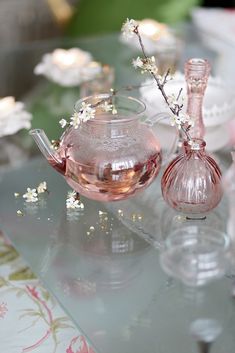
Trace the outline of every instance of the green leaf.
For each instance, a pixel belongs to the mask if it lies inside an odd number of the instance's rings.
[[[8,286],[8,282],[2,277],[0,277],[0,288],[6,286]]]
[[[31,270],[30,268],[26,267],[25,267],[13,273],[9,276],[9,280],[15,280],[13,281],[20,280],[24,280],[35,279],[37,278]]]
[[[19,257],[19,255],[16,251],[12,246],[8,246],[6,251],[1,251],[0,254],[0,265],[2,265],[15,260],[15,259]]]
[[[32,317],[40,317],[42,316],[41,313],[33,310],[26,312],[20,315],[19,318],[20,319],[21,319],[27,316]]]

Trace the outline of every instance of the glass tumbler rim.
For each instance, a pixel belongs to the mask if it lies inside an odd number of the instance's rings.
[[[165,242],[165,246],[162,251],[160,258],[161,265],[164,271],[170,275],[180,280],[185,284],[191,286],[201,286],[224,275],[225,272],[228,265],[228,253],[230,244],[229,237],[226,233],[207,226],[197,226],[192,225],[177,229],[171,232]]]
[[[165,242],[166,248],[168,248],[172,246],[171,241],[177,238],[182,238],[184,235],[186,239],[187,238],[195,236],[202,237],[202,233],[201,235],[202,230],[205,232],[213,232],[211,233],[216,234],[221,238],[218,238],[218,240],[222,240],[224,244],[221,244],[220,250],[225,251],[229,248],[230,243],[229,240],[229,236],[223,231],[218,230],[210,227],[208,226],[201,225],[199,226],[187,226],[180,228],[178,228],[172,231],[167,238]],[[191,232],[189,232],[189,229],[191,229]]]
[[[113,118],[105,118],[97,120],[91,119],[86,122],[90,123],[100,123],[98,124],[106,123],[104,124],[111,123],[109,124],[118,123],[130,122],[139,119],[142,114],[146,111],[146,105],[143,101],[138,98],[127,95],[117,94],[116,94],[112,97],[122,99],[136,104],[139,108],[140,109],[136,109],[136,111],[129,115],[123,118],[118,118],[118,114],[113,114]],[[102,93],[100,94],[96,94],[85,97],[80,99],[76,101],[74,107],[74,111],[77,112],[79,111],[79,105],[80,107],[83,102],[90,104],[89,102],[93,99],[97,99],[103,100],[107,99],[113,96],[108,93]]]

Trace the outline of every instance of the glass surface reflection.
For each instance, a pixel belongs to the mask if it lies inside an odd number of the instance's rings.
[[[186,287],[179,281],[168,277],[160,267],[158,249],[162,249],[166,238],[162,233],[161,224],[163,205],[159,193],[159,186],[155,182],[139,196],[118,204],[118,209],[109,211],[107,205],[83,198],[84,209],[74,213],[66,209],[66,198],[68,187],[64,180],[41,159],[37,159],[10,173],[1,175],[0,186],[1,190],[0,217],[1,227],[6,230],[11,241],[51,293],[56,297],[69,316],[94,346],[95,351],[102,353],[140,352],[151,353],[156,352],[167,353],[176,351],[181,353],[196,352],[197,347],[189,327],[195,320],[207,318],[218,321],[223,330],[212,348],[213,353],[220,353],[226,346],[226,352],[232,352],[234,348],[234,303],[231,298],[231,280],[225,276],[202,287]],[[46,179],[50,193],[45,196],[44,204],[31,211],[25,208],[23,198],[14,198],[13,192],[23,193],[27,187],[38,183]],[[16,216],[19,209],[23,211],[23,217]]]
[[[135,279],[141,273],[142,267],[142,262],[145,255],[151,248],[149,244],[129,230],[116,219],[105,211],[94,212],[90,215],[89,220],[85,225],[85,232],[79,232],[78,222],[69,220],[67,215],[71,216],[70,210],[67,210],[66,214],[63,214],[58,235],[56,240],[54,239],[49,250],[51,254],[49,266],[53,266],[56,276],[61,285],[67,287],[72,295],[90,296],[102,292],[113,290],[119,290],[130,285],[131,281]],[[73,263],[73,271],[68,270],[68,257],[73,257],[76,256],[77,261]],[[83,211],[78,211],[79,217],[79,222],[82,223],[85,216]],[[53,246],[56,241],[56,247]]]

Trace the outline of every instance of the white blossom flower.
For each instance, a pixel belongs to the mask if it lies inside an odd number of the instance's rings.
[[[106,101],[101,105],[101,109],[105,112],[108,112],[113,110],[113,105],[109,103]]]
[[[66,208],[69,209],[84,209],[84,204],[79,200],[78,193],[75,191],[73,190],[68,192],[66,202]]]
[[[170,122],[171,126],[175,126],[180,130],[183,124],[183,123],[179,116],[178,116],[174,114],[171,116]]]
[[[75,113],[71,116],[70,121],[70,125],[74,127],[76,129],[78,128],[81,122],[80,117],[78,112],[73,112]]]
[[[158,71],[158,69],[155,62],[155,58],[153,55],[150,59],[148,56],[148,58],[144,60],[142,68],[142,73],[148,72],[153,74],[156,75]]]
[[[176,126],[179,130],[185,125],[190,126],[194,126],[194,122],[189,115],[181,112],[177,115],[173,114],[171,117],[171,121],[170,122],[172,126]]]
[[[59,123],[63,129],[67,124],[67,121],[65,119],[61,119],[59,122]]]
[[[133,59],[132,63],[135,69],[140,68],[144,67],[143,66],[143,61],[139,56],[135,59]]]
[[[96,110],[92,108],[91,104],[88,104],[84,102],[82,102],[82,106],[79,112],[74,112],[70,120],[70,125],[71,125],[76,129],[78,128],[80,124],[94,118]]]
[[[82,122],[85,122],[89,120],[94,118],[95,116],[96,110],[91,107],[91,104],[88,104],[84,102],[82,102],[82,107],[79,112],[79,115]]]
[[[74,209],[79,208],[79,200],[77,200],[73,198],[68,198],[66,201],[66,208],[69,209]]]
[[[37,188],[37,192],[38,194],[43,193],[46,191],[47,191],[47,183],[44,181],[40,183]]]
[[[26,202],[36,202],[38,201],[38,197],[37,190],[35,188],[31,189],[32,188],[27,188],[27,192],[23,195],[24,196],[22,197],[26,199]]]
[[[138,25],[137,21],[133,20],[135,19],[130,19],[130,21],[127,17],[127,19],[124,23],[121,30],[124,37],[127,38],[132,38],[134,35],[134,31],[135,29]]]
[[[141,69],[141,73],[143,73],[147,72],[151,73],[155,75],[157,75],[158,69],[156,65],[155,58],[153,55],[152,57],[142,58],[138,57],[132,61],[133,66],[137,69],[139,68]]]
[[[175,108],[174,107],[176,106],[174,105],[179,105],[179,103],[176,98],[175,94],[170,94],[172,95],[167,96],[167,100],[169,107]]]
[[[68,191],[67,195],[67,199],[74,198],[75,199],[77,194],[76,191],[72,190],[73,191]]]
[[[84,204],[79,200],[72,197],[70,199],[69,197],[66,201],[66,208],[69,209],[84,209]]]
[[[172,94],[168,96],[167,97],[168,106],[173,109],[177,106],[181,106],[183,103],[183,97],[180,96],[178,99],[176,98],[175,94]]]

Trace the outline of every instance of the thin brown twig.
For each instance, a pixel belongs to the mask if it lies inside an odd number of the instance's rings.
[[[156,74],[152,71],[150,70],[148,71],[152,76],[156,82],[159,89],[166,103],[173,114],[179,116],[179,114],[183,107],[183,105],[175,104],[174,107],[170,106],[167,95],[164,89],[164,85],[166,84],[168,75],[169,75],[170,71],[169,69],[168,69],[162,83]],[[145,51],[145,48],[140,34],[138,28],[138,24],[133,31],[136,35],[137,35],[140,46],[145,60],[148,61],[148,57]],[[182,130],[185,134],[188,140],[192,139],[191,138],[187,130],[187,128],[186,130],[182,124],[181,126]],[[180,97],[182,90],[181,88],[178,94],[178,98]]]

